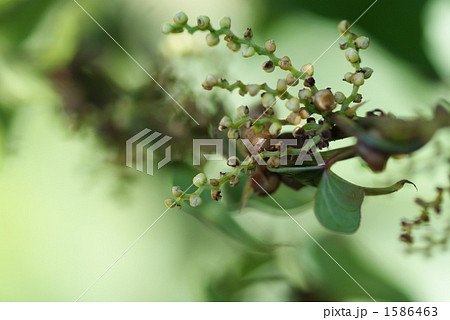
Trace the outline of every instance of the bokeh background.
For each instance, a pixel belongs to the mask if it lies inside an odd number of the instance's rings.
[[[335,1],[145,0],[80,0],[80,4],[201,123],[197,127],[112,40],[71,0],[0,0],[0,301],[74,301],[165,209],[163,200],[170,197],[173,182],[187,187],[196,170],[189,165],[191,138],[208,137],[222,114],[244,103],[256,103],[235,93],[202,91],[200,84],[208,73],[246,82],[274,82],[283,73],[266,74],[261,70],[262,56],[246,60],[225,48],[224,42],[213,48],[206,47],[203,34],[192,37],[185,34],[162,36],[159,27],[181,9],[193,20],[199,14],[208,15],[215,26],[223,15],[232,17],[232,28],[237,34],[251,26],[259,43],[270,38],[276,39],[279,55],[289,55],[297,66],[314,61],[338,36],[336,25],[342,19],[355,20],[373,1]],[[111,270],[82,297],[81,301],[369,301],[368,297],[307,236],[297,225],[269,201],[250,198],[248,207],[239,212],[237,194],[233,193],[220,204],[207,204],[195,210],[169,211],[149,231]],[[401,218],[416,218],[421,210],[413,203],[417,195],[432,200],[435,186],[448,186],[449,130],[439,132],[429,144],[411,157],[389,161],[387,171],[374,175],[356,159],[340,164],[335,169],[341,176],[357,184],[381,186],[406,178],[415,182],[420,192],[408,186],[396,194],[364,200],[362,226],[355,235],[337,235],[326,230],[317,222],[312,211],[312,190],[304,190],[298,193],[282,190],[276,195],[296,218],[374,298],[380,301],[450,301],[449,252],[437,245],[427,255],[420,251],[407,254],[406,245],[399,240]],[[361,90],[366,103],[362,111],[380,108],[404,117],[429,116],[440,97],[450,100],[450,2],[446,0],[387,1],[379,0],[355,26],[355,31],[370,37],[372,46],[363,53],[363,64],[374,69],[375,73]],[[171,136],[174,162],[150,176],[125,167],[124,152],[125,140],[146,127]],[[337,44],[315,64],[317,83],[346,92],[351,88],[340,79],[350,68]],[[449,224],[448,200],[440,216],[421,232],[438,236]],[[202,169],[213,176],[225,167],[224,163],[215,163]]]

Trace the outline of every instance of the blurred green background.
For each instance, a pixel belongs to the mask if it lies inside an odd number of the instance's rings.
[[[342,19],[354,21],[373,1],[258,1],[104,0],[80,1],[81,5],[183,105],[199,120],[200,126],[196,126],[72,0],[0,0],[0,301],[74,301],[165,209],[163,200],[169,197],[173,182],[188,186],[195,171],[189,166],[191,138],[207,137],[224,111],[254,100],[223,92],[204,92],[200,85],[206,74],[211,73],[246,82],[275,81],[282,73],[265,74],[261,69],[263,56],[246,60],[226,49],[223,41],[218,47],[207,48],[203,35],[190,36],[183,34],[164,36],[159,32],[161,24],[171,20],[174,13],[183,9],[191,19],[200,14],[208,15],[215,26],[223,15],[232,17],[232,28],[237,34],[252,26],[258,43],[270,38],[276,39],[279,55],[289,55],[297,66],[314,61],[338,36],[336,25]],[[85,301],[369,301],[368,297],[308,237],[296,224],[270,202],[251,199],[249,207],[239,212],[232,194],[221,204],[207,204],[195,210],[170,211],[80,300]],[[363,55],[363,64],[374,69],[374,75],[361,90],[367,102],[362,111],[381,108],[401,116],[428,115],[440,97],[450,100],[450,2],[446,0],[389,1],[379,0],[355,26],[355,31],[371,37],[371,46]],[[405,244],[399,241],[401,218],[415,218],[421,210],[413,203],[418,194],[412,187],[406,187],[396,194],[364,200],[361,229],[354,235],[335,235],[319,225],[312,211],[310,190],[284,194],[283,202],[297,219],[376,300],[383,301],[450,301],[448,290],[450,254],[438,247],[429,256],[405,253]],[[335,170],[342,176],[356,184],[382,186],[404,178],[415,181],[423,198],[432,199],[435,187],[448,185],[449,130],[437,134],[430,144],[409,158],[388,161],[388,171],[375,175],[356,160],[339,164]],[[174,137],[172,146],[175,162],[150,176],[125,167],[124,152],[125,140],[146,127]],[[315,65],[318,85],[348,92],[350,87],[340,80],[349,67],[336,43]],[[448,200],[440,217],[425,231],[437,235],[448,223]],[[215,176],[225,164],[215,164],[203,170]]]

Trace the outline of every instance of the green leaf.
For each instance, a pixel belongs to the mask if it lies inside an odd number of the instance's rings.
[[[326,167],[320,166],[310,166],[308,167],[286,167],[272,168],[268,168],[269,170],[290,178],[295,180],[303,184],[316,187],[318,186],[325,168]]]
[[[329,170],[325,170],[323,174],[317,190],[314,209],[315,214],[320,223],[325,227],[333,231],[345,233],[351,233],[356,231],[360,225],[361,213],[361,207],[364,197],[364,188],[354,185],[341,178]]]

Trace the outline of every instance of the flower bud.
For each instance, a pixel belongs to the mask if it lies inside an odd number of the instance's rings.
[[[289,70],[292,66],[290,58],[287,56],[285,56],[279,60],[278,63],[279,67],[284,70]]]
[[[345,101],[346,97],[342,92],[339,91],[335,93],[335,101],[339,104],[343,103]]]
[[[353,75],[353,73],[351,72],[347,72],[344,76],[343,80],[347,82],[351,83],[351,79]]]
[[[238,176],[234,175],[232,175],[229,181],[230,188],[231,187],[235,187],[238,183],[239,185],[240,180]]]
[[[174,29],[174,27],[170,24],[169,23],[165,23],[162,27],[161,29],[162,33],[167,34],[171,33]]]
[[[347,60],[353,64],[356,63],[360,62],[360,58],[358,53],[355,49],[351,48],[345,52],[345,56]]]
[[[287,116],[286,121],[290,124],[294,125],[298,125],[300,124],[302,119],[300,115],[299,114],[295,112],[292,112]]]
[[[315,84],[315,79],[313,77],[309,77],[305,79],[303,84],[304,84],[305,87],[313,87]]]
[[[306,108],[302,107],[299,112],[300,117],[303,119],[307,119],[311,116],[309,112],[308,112]]]
[[[263,70],[269,73],[274,71],[275,67],[272,61],[270,60],[269,60],[263,63]]]
[[[373,69],[372,69],[368,67],[364,67],[362,68],[361,69],[361,70],[364,75],[364,77],[365,79],[369,79],[373,73]]]
[[[299,90],[298,95],[299,99],[302,101],[307,102],[305,101],[310,102],[312,97],[312,93],[310,89],[308,89],[304,88],[304,89]]]
[[[255,84],[250,84],[248,85],[247,86],[247,90],[250,96],[254,96],[257,95],[260,89],[259,85]]]
[[[239,138],[239,134],[238,130],[234,129],[229,129],[227,133],[228,140],[229,139],[237,139]]]
[[[174,17],[173,18],[174,23],[180,25],[185,25],[187,23],[188,19],[187,15],[183,12],[181,11],[177,13],[176,13]]]
[[[314,73],[314,69],[313,65],[309,63],[310,64],[306,64],[301,67],[301,72],[306,75],[312,77]]]
[[[244,57],[250,57],[254,55],[255,53],[255,49],[251,46],[246,46],[243,48],[242,55]]]
[[[272,107],[276,102],[275,96],[273,94],[265,92],[262,96],[262,105],[267,108]]]
[[[321,111],[328,112],[334,109],[336,105],[336,104],[333,93],[328,89],[323,89],[316,92],[313,97],[313,102],[317,109]]]
[[[220,42],[220,38],[219,37],[216,33],[212,33],[212,32],[206,35],[206,42],[208,46],[215,46]]]
[[[232,41],[231,41],[227,43],[227,47],[234,52],[236,52],[240,50],[241,45],[238,43],[236,43]]]
[[[249,110],[248,106],[241,105],[243,106],[239,106],[236,111],[239,118],[242,118],[249,114]]]
[[[181,188],[180,186],[173,186],[172,188],[172,192],[173,196],[177,198],[183,195],[184,193],[184,192]]]
[[[230,29],[231,27],[231,19],[228,17],[223,17],[219,22],[220,28],[225,29]]]
[[[286,103],[286,107],[290,110],[295,112],[299,110],[300,108],[299,99],[295,98],[290,98]]]
[[[227,129],[233,125],[233,123],[230,117],[226,116],[224,116],[221,120],[219,124],[219,128],[217,128],[221,131],[223,131]]]
[[[219,186],[220,183],[218,179],[210,179],[210,185],[216,187],[214,186]]]
[[[207,29],[210,25],[210,21],[209,17],[201,15],[197,19],[197,25],[199,28],[199,29],[203,30]]]
[[[278,79],[277,84],[277,90],[278,92],[283,93],[287,90],[287,84],[286,79]]]
[[[364,83],[364,74],[360,72],[356,72],[351,78],[351,83],[352,83],[357,86],[362,86]]]
[[[212,200],[217,201],[221,200],[222,196],[221,194],[221,190],[211,190],[211,196]]]
[[[361,102],[363,97],[362,96],[362,95],[358,93],[353,101],[353,102],[358,103],[360,103]]]
[[[205,174],[203,173],[198,173],[193,179],[193,184],[197,187],[199,187],[203,185],[207,182],[207,178]]]
[[[338,25],[338,29],[341,34],[344,34],[350,27],[350,23],[346,20],[342,20]]]
[[[282,127],[281,123],[277,122],[273,122],[270,126],[269,129],[269,133],[273,136],[277,136],[280,132]]]
[[[276,51],[276,46],[274,40],[267,40],[266,42],[265,40],[264,46],[265,50],[269,53],[272,53]]]
[[[208,86],[211,87],[215,87],[213,86],[217,85],[218,81],[215,75],[211,74],[209,74],[205,79],[204,83]]]
[[[167,199],[164,201],[165,205],[169,208],[173,208],[176,207],[177,204],[175,200],[171,199]]]
[[[231,167],[236,167],[240,164],[240,160],[235,156],[230,156],[232,157],[229,157],[227,161],[227,165]]]
[[[290,86],[295,86],[299,83],[298,78],[293,75],[294,74],[290,73],[286,76],[286,83]]]
[[[361,36],[355,39],[354,43],[356,47],[356,48],[363,49],[367,49],[369,46],[370,42],[369,38],[364,36]]]
[[[197,207],[201,205],[202,204],[202,200],[200,196],[195,194],[192,194],[190,197],[190,205],[193,207]]]
[[[253,32],[251,28],[247,28],[243,35],[244,39],[251,40],[253,37]]]

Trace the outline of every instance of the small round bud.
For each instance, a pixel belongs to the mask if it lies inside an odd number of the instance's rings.
[[[296,77],[291,73],[289,73],[286,77],[286,83],[290,86],[296,86],[299,82],[298,78]]]
[[[230,188],[231,187],[235,187],[238,183],[239,185],[240,180],[238,176],[234,175],[232,175],[229,181]]]
[[[205,174],[203,173],[198,173],[193,179],[193,184],[197,187],[199,187],[203,185],[207,182],[207,178]]]
[[[270,60],[269,60],[263,63],[263,70],[269,73],[274,71],[275,67],[273,62]]]
[[[197,18],[197,26],[202,30],[203,30],[207,29],[210,25],[210,21],[209,17],[202,15]]]
[[[236,111],[239,118],[242,118],[249,114],[249,110],[248,106],[241,105],[243,106],[239,106]]]
[[[358,53],[355,49],[351,48],[345,52],[345,56],[347,60],[353,64],[356,63],[360,62],[360,58]]]
[[[229,129],[227,133],[228,140],[229,139],[237,139],[239,138],[239,134],[238,130],[234,129]]]
[[[346,20],[342,20],[338,25],[338,29],[341,34],[344,34],[350,27],[350,23]]]
[[[224,40],[228,42],[233,41],[234,41],[235,37],[233,33],[231,32],[227,34],[226,34],[224,38]]]
[[[187,23],[188,19],[187,15],[183,12],[181,11],[177,13],[176,13],[173,18],[174,23],[179,25],[183,25]]]
[[[303,84],[304,84],[305,87],[313,87],[315,84],[315,79],[313,77],[309,77],[305,79]]]
[[[278,79],[277,84],[277,91],[281,93],[284,93],[287,89],[287,83],[286,79]]]
[[[300,108],[299,99],[295,98],[290,98],[286,103],[286,107],[290,110],[295,112],[299,110]]]
[[[280,158],[275,156],[271,156],[267,162],[267,166],[271,168],[278,168],[280,165]]]
[[[255,53],[255,49],[251,46],[244,46],[243,50],[242,51],[242,56],[245,57],[250,57],[254,55]]]
[[[265,40],[264,46],[265,50],[269,53],[272,53],[276,51],[276,46],[274,40],[267,40],[266,42]]]
[[[342,43],[339,45],[341,50],[344,50],[348,48],[348,42],[344,42],[346,43]]]
[[[254,96],[257,95],[260,89],[259,85],[255,84],[250,84],[248,85],[247,86],[247,90],[250,96]]]
[[[176,207],[177,204],[175,200],[171,199],[167,199],[164,201],[165,205],[169,208],[173,208]]]
[[[201,205],[202,204],[202,200],[200,196],[195,194],[192,194],[190,197],[189,202],[190,200],[190,206],[195,207],[197,207]]]
[[[169,23],[165,23],[162,27],[161,29],[162,33],[167,34],[171,33],[174,29],[174,27],[170,24]]]
[[[216,187],[214,186],[219,186],[220,182],[218,179],[210,179],[210,185]]]
[[[289,123],[293,125],[298,125],[300,124],[302,119],[300,115],[299,114],[295,112],[292,112],[287,116],[286,121]]]
[[[343,103],[345,101],[346,97],[342,92],[339,91],[335,93],[335,101],[339,104]]]
[[[267,108],[271,107],[276,103],[276,99],[274,95],[270,93],[265,92],[262,96],[262,105]]]
[[[362,68],[361,69],[361,70],[364,75],[364,77],[365,79],[369,79],[373,73],[373,69],[372,69],[368,67],[364,67]]]
[[[217,85],[218,81],[217,77],[214,75],[213,74],[209,74],[205,79],[204,83],[208,86],[211,87],[215,87],[213,86]]]
[[[227,161],[227,165],[231,167],[236,167],[240,164],[240,160],[235,156],[230,156],[232,157],[229,157]]]
[[[280,132],[282,127],[281,123],[277,122],[273,122],[270,126],[269,129],[269,133],[273,136],[277,136]]]
[[[241,46],[239,43],[236,43],[231,41],[227,43],[227,47],[234,52],[236,52],[240,50]]]
[[[312,97],[312,93],[310,89],[308,89],[304,88],[304,89],[299,90],[298,95],[299,99],[302,101],[307,102],[305,101],[310,102]]]
[[[212,200],[217,201],[221,200],[222,196],[221,194],[221,190],[211,190],[211,196]]]
[[[321,111],[328,112],[334,109],[336,105],[335,99],[333,93],[328,89],[324,89],[317,91],[313,96],[313,102],[317,109]]]
[[[233,125],[233,123],[230,117],[226,116],[224,116],[221,120],[219,124],[219,128],[217,128],[221,131],[223,131],[227,129]]]
[[[243,35],[244,39],[251,40],[253,37],[253,32],[251,28],[247,28]]]
[[[300,117],[303,119],[308,119],[310,117],[310,113],[308,112],[306,108],[302,107],[299,112]]]
[[[347,72],[344,76],[343,80],[347,82],[351,83],[351,79],[353,75],[353,73],[351,72]]]
[[[173,196],[178,198],[178,197],[182,196],[184,192],[181,188],[180,186],[173,186],[172,188],[172,192]]]
[[[210,32],[212,33],[207,34],[206,37],[206,42],[208,46],[216,46],[220,41],[220,39],[218,35],[214,33]]]
[[[358,103],[360,103],[361,102],[363,97],[362,96],[362,95],[358,93],[353,101],[353,102]]]
[[[279,60],[278,63],[279,67],[284,70],[289,70],[292,66],[290,58],[287,56],[285,56]]]
[[[364,36],[361,36],[355,39],[354,43],[356,47],[356,48],[363,49],[367,49],[369,46],[370,42],[369,38]]]
[[[312,77],[314,73],[314,69],[313,65],[309,63],[310,64],[306,64],[301,67],[301,72],[306,75]]]
[[[222,18],[221,18],[219,22],[220,28],[225,29],[230,29],[231,27],[231,19],[228,17],[224,17]]]
[[[352,83],[357,86],[362,86],[364,83],[364,74],[361,72],[356,72],[351,78],[351,83]]]

